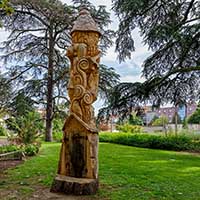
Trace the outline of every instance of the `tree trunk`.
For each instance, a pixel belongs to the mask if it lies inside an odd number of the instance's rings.
[[[54,54],[54,44],[53,37],[53,33],[50,29],[49,38],[50,36],[49,42],[49,46],[48,63],[48,69],[47,86],[47,98],[46,115],[46,122],[45,137],[45,141],[52,141],[52,129],[53,111],[53,85],[54,87],[53,80],[53,68],[54,62],[53,58]]]
[[[185,104],[185,119],[187,119],[188,111],[187,113],[188,106],[187,105],[187,101]]]
[[[178,127],[178,105],[175,105],[175,134],[177,137]]]

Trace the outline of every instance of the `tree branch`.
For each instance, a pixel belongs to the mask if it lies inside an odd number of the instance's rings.
[[[23,71],[19,73],[19,74],[12,78],[7,81],[7,83],[13,82],[12,81],[17,79],[18,78],[22,75],[33,67],[34,66],[31,66],[29,67]]]
[[[20,13],[29,15],[34,17],[44,25],[49,28],[50,28],[50,25],[45,22],[41,17],[42,16],[37,16],[37,15],[29,11],[15,10],[16,13]]]

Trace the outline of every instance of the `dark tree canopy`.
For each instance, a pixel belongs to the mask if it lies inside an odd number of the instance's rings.
[[[200,2],[197,0],[153,0],[149,1],[145,0],[113,0],[113,9],[118,17],[120,22],[119,26],[117,42],[117,51],[122,53],[118,55],[121,61],[122,60],[130,56],[131,51],[134,49],[134,44],[133,42],[134,36],[131,35],[131,31],[138,27],[143,38],[145,43],[147,44],[152,51],[157,51],[159,50],[168,53],[170,53],[175,56],[168,56],[168,59],[164,59],[168,64],[167,60],[171,58],[172,59],[178,56],[181,58],[185,57],[184,54],[189,56],[190,53],[194,58],[196,54],[195,50],[199,41],[199,26],[200,13],[199,15]],[[173,48],[178,52],[169,52]],[[189,47],[193,49],[189,51]],[[179,62],[182,60],[180,58]],[[192,54],[193,51],[195,54]]]
[[[143,76],[147,79],[148,83],[147,85],[151,85],[151,88],[159,87],[163,86],[164,90],[170,89],[174,87],[174,85],[185,88],[184,90],[188,90],[195,86],[197,90],[199,89],[198,80],[200,68],[200,1],[196,0],[154,0],[150,1],[142,0],[113,0],[113,8],[119,18],[120,22],[117,41],[117,47],[116,49],[119,53],[119,59],[123,60],[131,55],[130,53],[134,48],[134,42],[130,43],[129,40],[133,41],[134,37],[130,32],[137,27],[140,29],[140,33],[145,43],[153,53],[150,57],[146,59],[143,65]],[[132,44],[130,49],[130,44]]]
[[[8,106],[8,111],[10,111],[11,115],[15,117],[19,117],[24,116],[29,112],[31,112],[35,111],[34,104],[35,102],[22,91],[20,92],[18,92],[15,97],[14,97],[12,101]]]
[[[8,83],[8,79],[5,77],[6,76],[0,73],[0,113],[6,110],[12,98],[12,87],[10,83]]]

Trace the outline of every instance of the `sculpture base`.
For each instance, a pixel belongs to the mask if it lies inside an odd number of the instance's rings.
[[[96,193],[98,189],[98,180],[96,179],[78,178],[61,175],[57,174],[52,184],[50,191],[53,192],[59,192],[67,194],[80,195],[91,195],[96,194]]]

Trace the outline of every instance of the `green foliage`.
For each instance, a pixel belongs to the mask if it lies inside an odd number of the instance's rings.
[[[100,133],[100,142],[107,142],[132,146],[148,148],[157,149],[171,150],[180,151],[191,151],[200,152],[200,140],[195,140],[195,141],[191,138],[183,135],[175,136],[160,136],[144,134],[140,134],[122,133]]]
[[[118,84],[110,90],[106,104],[107,106],[100,109],[98,114],[98,118],[99,122],[101,119],[109,119],[109,117],[113,115],[113,113],[118,115],[120,121],[123,121],[129,117],[130,111],[131,108],[132,110],[134,106],[135,109],[135,105],[138,104],[139,99],[138,96],[141,96],[143,92],[141,89],[141,83],[137,82],[133,83],[128,83],[124,82]]]
[[[0,9],[6,10],[5,11],[7,15],[8,13],[8,15],[12,13],[14,12],[12,11],[14,11],[12,7],[10,7],[9,2],[9,0],[0,0]]]
[[[6,136],[7,134],[7,133],[6,129],[2,126],[0,124],[0,136]]]
[[[59,142],[61,141],[63,136],[63,132],[62,129],[64,124],[64,120],[63,119],[55,118],[53,121],[53,140]]]
[[[186,118],[184,118],[183,123],[183,127],[184,129],[188,129],[188,119]]]
[[[37,154],[39,151],[39,146],[34,144],[29,144],[25,146],[24,146],[23,150],[25,154],[25,155],[29,156],[33,156]]]
[[[15,121],[18,121],[18,118],[11,117],[7,119],[6,118],[5,122],[7,129],[11,131],[16,132],[17,130],[15,123],[18,123]]]
[[[182,122],[181,118],[179,114],[177,114],[177,123],[179,124],[183,123]],[[172,123],[175,124],[175,114],[172,119]]]
[[[17,151],[21,151],[25,153],[24,154],[28,156],[32,156],[36,155],[39,151],[39,147],[41,147],[37,144],[32,144],[22,145],[18,145],[10,144],[12,145],[8,145],[0,146],[0,154],[11,152]]]
[[[155,120],[152,124],[154,126],[164,126],[168,124],[168,122],[169,122],[167,117],[163,115],[164,116],[161,116]]]
[[[137,125],[142,126],[143,125],[143,121],[142,120],[140,117],[136,116],[136,113],[132,113],[129,118],[129,122],[128,120],[129,124],[133,125]]]
[[[103,99],[107,99],[109,95],[110,91],[115,86],[119,83],[120,75],[116,72],[114,68],[106,66],[107,65],[100,64],[99,69],[99,78],[100,76],[99,83],[99,94]]]
[[[13,145],[8,145],[0,146],[0,154],[11,152],[20,150],[20,147],[16,145],[11,144]]]
[[[30,97],[26,96],[24,92],[22,91],[23,92],[19,92],[13,99],[10,105],[9,105],[12,115],[13,116],[15,117],[27,115],[25,114],[29,112],[34,112],[34,102]]]
[[[198,107],[194,113],[188,118],[188,123],[193,124],[200,124],[200,108]]]
[[[156,115],[155,115],[151,121],[150,123],[151,125],[158,119],[160,118]]]
[[[0,0],[0,8],[1,12],[4,11],[6,15],[8,15],[12,14],[14,10],[9,4],[9,0]],[[2,24],[0,20],[0,29],[2,26]]]
[[[26,144],[30,144],[35,143],[38,138],[39,138],[43,131],[43,122],[38,112],[30,112],[25,115],[26,116],[21,116],[17,118],[13,118],[7,121],[8,127],[11,130],[18,135],[16,137],[20,143]]]
[[[117,130],[127,133],[141,133],[142,131],[142,127],[137,125],[132,125],[127,123],[122,125],[117,125]]]
[[[7,106],[12,98],[12,87],[11,83],[9,83],[7,78],[6,78],[4,74],[3,73],[2,75],[0,71],[0,113],[1,113],[3,109],[4,110],[9,106]]]

